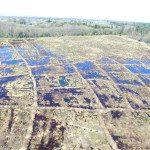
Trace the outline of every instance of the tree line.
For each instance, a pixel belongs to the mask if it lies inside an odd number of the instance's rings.
[[[103,22],[105,23],[94,22],[89,20],[85,21],[79,20],[68,20],[40,18],[26,18],[2,17],[4,18],[0,18],[0,38],[25,38],[44,37],[65,36],[83,36],[104,35],[127,35],[132,38],[137,40],[142,41],[149,43],[150,43],[150,24],[148,23],[133,23],[127,22],[107,21]]]

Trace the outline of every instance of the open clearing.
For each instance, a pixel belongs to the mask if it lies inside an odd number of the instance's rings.
[[[94,37],[61,37],[30,39],[0,39],[0,106],[0,150],[81,150],[113,150],[120,149],[125,150],[150,149],[150,57],[150,46],[127,38],[128,37],[114,36],[96,36]]]

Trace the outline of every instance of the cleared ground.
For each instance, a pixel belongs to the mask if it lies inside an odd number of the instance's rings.
[[[54,149],[61,150],[77,150],[82,149],[86,150],[133,149],[150,149],[150,82],[150,49],[149,45],[132,40],[126,37],[116,36],[96,36],[94,37],[64,37],[50,38],[28,39],[0,39],[0,106],[0,149],[5,150],[16,150],[20,149],[39,150],[50,150]]]

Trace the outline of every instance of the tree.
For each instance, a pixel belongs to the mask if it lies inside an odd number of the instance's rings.
[[[18,34],[19,39],[20,38],[23,38],[24,36],[22,31],[21,30]]]
[[[22,24],[26,25],[24,24],[26,24],[26,20],[24,18],[20,18],[22,19],[19,19],[19,23]]]
[[[49,18],[47,21],[48,23],[52,22]]]

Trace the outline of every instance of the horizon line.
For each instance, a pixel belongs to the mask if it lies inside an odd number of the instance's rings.
[[[150,23],[150,22],[142,21],[132,21],[122,20],[108,19],[99,19],[85,18],[70,17],[55,17],[41,16],[34,16],[30,15],[32,16],[26,15],[19,15],[21,16],[17,15],[12,15],[4,14],[0,14],[0,17],[12,17],[27,18],[44,18],[59,19],[69,19],[84,20],[92,20],[103,21],[107,21],[105,22],[109,21],[114,22],[112,21],[118,22],[133,23]]]

